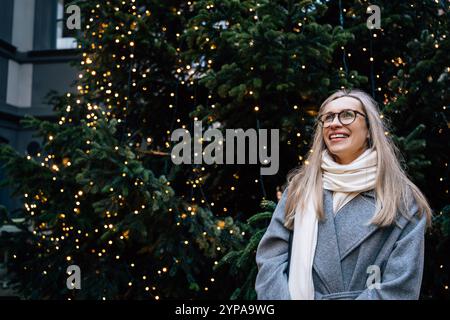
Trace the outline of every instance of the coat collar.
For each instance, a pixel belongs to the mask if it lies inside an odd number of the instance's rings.
[[[323,282],[331,292],[337,292],[344,291],[341,262],[379,227],[369,223],[375,212],[375,191],[371,190],[361,193],[345,205],[334,216],[332,208],[332,191],[324,189],[324,208],[325,218],[323,221],[319,221],[317,243],[313,267]]]

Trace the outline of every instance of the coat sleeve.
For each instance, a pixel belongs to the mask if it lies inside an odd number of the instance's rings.
[[[355,299],[359,300],[418,300],[422,281],[424,262],[424,243],[426,224],[426,214],[424,213],[420,218],[415,203],[409,212],[415,212],[410,220],[405,225],[387,260],[383,273],[381,275],[381,279],[379,287],[367,288]]]
[[[290,300],[290,296],[288,286],[288,277],[287,275],[289,239],[290,231],[284,225],[284,214],[287,192],[285,191],[275,210],[270,223],[258,246],[256,254],[256,261],[258,268],[258,273],[256,278],[255,289],[259,300]]]

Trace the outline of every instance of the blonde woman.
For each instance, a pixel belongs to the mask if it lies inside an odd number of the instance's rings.
[[[258,272],[255,287],[259,299],[309,300],[328,299],[418,299],[422,280],[424,256],[424,235],[426,227],[431,223],[431,209],[424,195],[410,180],[402,169],[397,158],[398,152],[390,138],[375,101],[367,94],[359,90],[340,90],[328,97],[320,107],[312,147],[305,165],[294,171],[288,176],[288,185],[273,215],[271,222],[258,247],[256,257]]]

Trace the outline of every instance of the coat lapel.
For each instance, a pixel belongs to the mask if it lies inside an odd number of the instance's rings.
[[[372,190],[363,192],[346,204],[334,215],[332,203],[332,191],[324,189],[324,206],[325,220],[319,222],[317,243],[313,267],[319,277],[330,292],[339,292],[344,291],[343,277],[341,263],[347,256],[380,227],[368,223],[374,215],[376,206],[375,201],[375,192]]]
[[[332,209],[332,193],[328,190],[324,190],[324,207],[325,219],[318,222],[318,230],[317,243],[313,265],[314,269],[324,284],[330,292],[339,292],[344,290],[341,266],[341,260]]]
[[[369,223],[375,214],[376,207],[375,198],[375,192],[371,190],[362,193],[353,199],[338,211],[335,217],[335,226],[338,237],[338,243],[340,250],[340,257],[342,261],[355,249],[362,243],[374,232],[380,227]]]

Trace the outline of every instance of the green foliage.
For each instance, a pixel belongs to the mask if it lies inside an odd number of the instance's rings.
[[[266,230],[276,206],[275,202],[264,200],[261,203],[261,207],[264,211],[256,214],[249,218],[245,227],[245,231],[249,238],[244,245],[237,249],[229,251],[220,261],[216,266],[216,268],[223,268],[226,264],[230,266],[229,273],[235,277],[242,279],[240,284],[231,295],[230,299],[234,300],[236,299],[253,300],[257,298],[254,286],[256,277],[258,270],[255,261],[256,250],[260,241]]]
[[[443,235],[446,237],[450,237],[450,205],[446,205],[442,210],[438,216],[436,217],[435,221],[439,226]]]
[[[178,85],[175,75],[177,39],[160,37],[161,24],[174,22],[180,29],[184,19],[173,13],[174,4],[146,1],[151,14],[147,14],[144,6],[139,8],[140,18],[135,15],[131,4],[120,1],[111,1],[109,5],[96,6],[97,2],[81,2],[86,22],[92,17],[90,27],[80,39],[84,54],[78,93],[51,97],[58,121],[46,121],[27,116],[22,122],[23,127],[34,131],[43,141],[40,153],[28,157],[18,153],[8,145],[0,145],[0,160],[7,175],[6,183],[24,203],[20,219],[9,220],[3,209],[1,225],[15,226],[21,231],[1,238],[0,245],[9,248],[14,257],[10,262],[11,281],[23,297],[38,299],[122,299],[201,298],[210,293],[224,298],[232,288],[222,286],[215,288],[211,284],[214,262],[242,240],[239,227],[231,217],[216,217],[206,205],[187,197],[191,190],[177,186],[180,182],[192,178],[183,171],[170,171],[167,159],[170,142],[167,132],[174,123],[165,110],[174,100],[168,98]],[[82,290],[68,290],[66,286],[66,268],[72,264],[80,265],[82,278]],[[189,111],[181,111],[175,116],[187,118]],[[129,30],[124,38],[117,25]],[[145,88],[153,88],[150,95]],[[136,46],[127,46],[133,40]],[[134,67],[138,76],[132,76]],[[134,60],[124,58],[134,56]]]
[[[141,280],[144,275],[153,278],[152,285],[158,288],[157,294],[172,297],[194,296],[200,294],[201,270],[208,267],[208,259],[216,259],[218,255],[217,246],[225,253],[235,240],[216,228],[217,221],[208,210],[199,207],[194,209],[195,214],[181,219],[183,212],[188,212],[188,205],[179,199],[164,176],[156,177],[153,172],[144,166],[132,149],[125,146],[115,148],[120,145],[114,134],[117,121],[100,119],[95,129],[84,127],[85,136],[76,136],[80,146],[87,135],[93,141],[85,152],[80,148],[73,151],[70,166],[55,169],[51,166],[42,166],[33,159],[28,160],[13,151],[10,146],[1,146],[0,158],[4,163],[10,178],[21,192],[25,193],[26,219],[16,225],[23,231],[14,244],[16,259],[12,268],[17,274],[16,281],[25,284],[21,288],[24,295],[30,297],[59,298],[72,295],[64,286],[65,268],[70,264],[79,264],[83,273],[83,283],[92,283],[93,286],[74,294],[74,298],[100,298],[99,294],[112,298],[142,298],[146,297],[145,282]],[[65,132],[59,135],[50,124],[29,119],[30,122],[39,123],[42,136],[47,136],[49,130],[57,135],[45,145],[47,151],[57,151]],[[224,228],[241,234],[230,219]],[[167,276],[156,276],[163,267],[170,268]],[[129,282],[136,283],[136,289],[127,287]],[[36,276],[45,271],[48,277]],[[28,272],[21,272],[20,268],[27,268]],[[186,282],[186,288],[180,285]]]
[[[431,161],[427,160],[427,158],[424,152],[426,147],[426,140],[420,137],[421,133],[425,130],[425,125],[418,125],[411,133],[404,137],[392,136],[395,143],[401,151],[401,153],[408,159],[404,165],[407,172],[414,173],[414,178],[419,182],[425,182],[425,176],[424,171],[427,167],[431,166]]]

